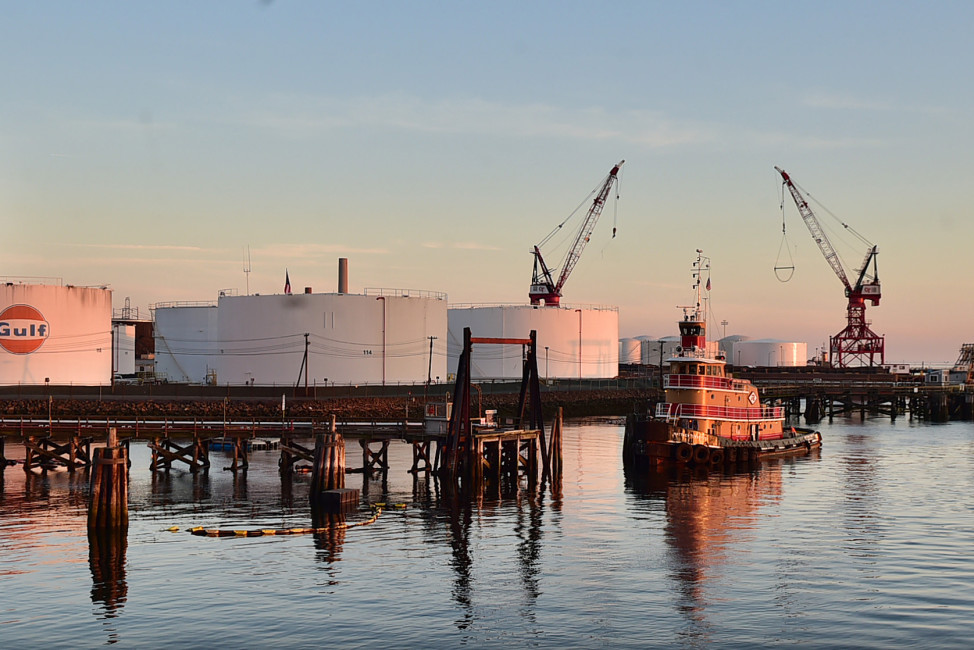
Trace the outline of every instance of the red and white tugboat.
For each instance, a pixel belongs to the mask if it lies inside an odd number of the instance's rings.
[[[702,303],[701,283],[707,273],[706,284],[709,291],[709,260],[698,248],[693,270],[696,304],[692,307],[684,307],[684,318],[679,324],[681,343],[675,357],[667,359],[670,371],[663,379],[665,402],[657,405],[655,414],[645,416],[631,415],[627,421],[623,451],[625,461],[642,467],[672,463],[711,467],[749,462],[768,457],[806,453],[821,446],[821,434],[814,430],[784,426],[784,408],[762,405],[756,388],[749,381],[735,379],[728,374],[725,360],[718,354],[708,354],[706,339],[706,311]]]

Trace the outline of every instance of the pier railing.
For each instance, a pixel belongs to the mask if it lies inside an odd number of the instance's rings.
[[[100,438],[113,428],[121,439],[133,439],[184,437],[211,439],[224,437],[229,438],[275,438],[283,435],[309,437],[326,428],[329,423],[318,419],[287,419],[283,421],[263,420],[228,420],[193,418],[39,418],[2,416],[0,420],[0,437],[38,437],[59,439],[78,438]],[[419,421],[362,419],[358,420],[341,420],[336,423],[338,431],[349,437],[367,437],[375,435],[398,437],[423,433],[423,423]]]

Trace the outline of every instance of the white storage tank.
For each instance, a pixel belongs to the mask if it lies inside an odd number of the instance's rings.
[[[446,378],[445,342],[447,323],[447,294],[420,290],[368,289],[364,295],[343,293],[325,294],[305,293],[258,296],[220,296],[217,309],[218,384],[238,384],[303,386],[305,381],[304,356],[307,348],[307,385],[426,383],[428,376]]]
[[[121,323],[112,323],[112,329],[113,361],[112,365],[115,375],[134,375],[136,371],[135,358],[135,326]]]
[[[512,338],[528,338],[532,329],[537,332],[538,371],[542,378],[582,379],[615,378],[618,374],[619,354],[618,309],[614,307],[563,305],[559,307],[526,305],[457,305],[449,308],[449,329],[448,364],[450,374],[455,373],[462,348],[464,327],[470,327],[473,337]],[[474,348],[470,376],[477,380],[497,379],[502,380],[522,379],[523,350],[521,345],[488,345]]]
[[[154,316],[155,374],[159,380],[181,383],[215,383],[218,378],[216,369],[218,350],[217,304],[204,302],[169,302],[152,305],[151,309]]]
[[[110,289],[100,288],[6,282],[0,291],[0,385],[110,385],[112,378],[112,293]]]
[[[771,339],[759,339],[755,340],[740,341],[735,344],[735,355],[734,364],[740,366],[773,367],[790,367],[807,365],[807,344],[803,342],[793,342]]]
[[[741,335],[730,335],[719,340],[719,347],[721,352],[729,364],[734,365],[738,365],[737,346],[740,342],[752,340],[749,336]]]
[[[619,340],[619,364],[641,364],[641,340],[634,338],[624,338]]]
[[[658,339],[650,339],[641,341],[641,356],[643,364],[656,366],[667,365],[666,360],[676,355],[677,349],[681,344],[681,338],[678,336],[669,336]]]

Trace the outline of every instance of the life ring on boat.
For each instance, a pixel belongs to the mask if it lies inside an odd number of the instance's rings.
[[[711,450],[707,447],[703,445],[694,445],[693,450],[693,461],[698,465],[705,465],[709,463],[711,455]]]
[[[723,450],[719,449],[713,449],[710,453],[710,457],[709,461],[712,466],[718,466],[723,464],[724,460],[724,454]]]
[[[689,443],[681,442],[674,446],[672,451],[674,460],[684,463],[690,461],[693,456],[693,448]]]

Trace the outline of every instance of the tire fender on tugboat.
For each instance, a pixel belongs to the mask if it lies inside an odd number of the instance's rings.
[[[689,444],[685,442],[681,442],[673,447],[673,457],[676,461],[683,462],[687,462],[691,460],[693,456],[693,447]]]
[[[711,451],[709,448],[703,445],[694,445],[693,450],[693,461],[699,465],[704,465],[710,463]]]

